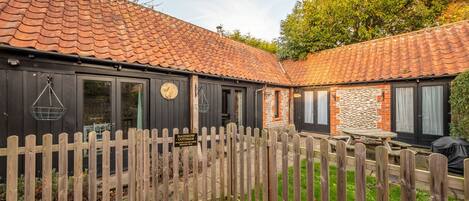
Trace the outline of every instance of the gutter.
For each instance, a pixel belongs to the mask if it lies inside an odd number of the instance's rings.
[[[385,79],[381,80],[365,81],[342,82],[340,83],[320,84],[313,84],[297,85],[293,85],[293,87],[302,88],[308,88],[323,87],[338,86],[342,86],[358,84],[368,84],[383,83],[387,83],[397,81],[412,81],[427,80],[445,78],[452,78],[458,75],[460,73],[455,73],[457,74],[451,74],[436,76],[423,76],[419,77],[403,78]]]

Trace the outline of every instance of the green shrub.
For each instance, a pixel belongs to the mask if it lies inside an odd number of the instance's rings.
[[[460,74],[452,81],[451,90],[450,102],[451,106],[451,135],[464,138],[469,140],[469,71]]]

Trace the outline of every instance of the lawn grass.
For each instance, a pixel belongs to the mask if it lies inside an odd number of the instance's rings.
[[[376,178],[367,175],[366,182],[366,200],[371,201],[376,200]],[[353,171],[347,171],[347,200],[355,200],[355,178]],[[300,168],[301,172],[301,200],[306,200],[307,193],[306,190],[307,186],[306,171],[306,160],[302,160]],[[337,187],[336,182],[337,179],[336,174],[336,166],[330,166],[330,189],[330,200],[336,200],[336,191]],[[315,163],[314,182],[314,195],[316,200],[320,200],[320,168],[319,163]],[[294,200],[293,175],[293,169],[291,166],[288,170],[288,200]],[[400,187],[394,184],[390,184],[390,201],[400,201]],[[417,190],[416,199],[418,201],[426,201],[430,200],[430,194],[424,191]],[[283,187],[282,178],[282,174],[278,174],[278,196],[282,198],[282,191]],[[457,199],[450,198],[448,199],[452,201]]]

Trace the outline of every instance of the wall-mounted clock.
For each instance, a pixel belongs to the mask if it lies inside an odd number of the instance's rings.
[[[162,85],[160,90],[162,97],[168,100],[172,100],[176,98],[178,94],[178,90],[177,86],[173,83],[169,82],[167,82]]]

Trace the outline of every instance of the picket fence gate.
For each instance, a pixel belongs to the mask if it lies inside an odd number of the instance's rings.
[[[333,162],[337,169],[337,200],[346,201],[347,170],[355,170],[355,201],[366,201],[366,173],[372,171],[376,177],[377,201],[385,201],[389,200],[389,175],[399,176],[402,201],[416,200],[416,182],[428,184],[432,200],[444,201],[448,199],[448,190],[464,193],[464,199],[469,201],[469,160],[465,161],[465,179],[448,176],[447,158],[440,154],[430,154],[429,159],[429,171],[415,169],[415,154],[409,150],[402,150],[400,154],[400,166],[389,164],[387,148],[376,147],[376,161],[366,160],[366,147],[359,143],[354,146],[354,156],[347,156],[347,148],[344,142],[337,142],[334,153],[332,153],[329,141],[325,139],[320,140],[319,149],[315,147],[314,139],[308,136],[305,141],[305,147],[300,147],[300,138],[298,134],[277,133],[272,131],[239,127],[230,123],[226,128],[202,128],[198,139],[200,146],[173,148],[173,137],[169,137],[169,129],[155,130],[146,130],[128,129],[128,139],[123,139],[123,131],[115,131],[115,139],[111,141],[111,132],[102,133],[102,140],[97,141],[95,132],[89,133],[87,142],[83,142],[83,134],[78,132],[74,134],[74,141],[70,144],[67,132],[60,134],[58,144],[53,144],[53,136],[49,134],[42,135],[42,145],[36,145],[36,135],[28,135],[25,140],[25,147],[18,147],[18,136],[8,136],[6,148],[0,148],[0,156],[7,156],[7,166],[6,201],[14,201],[18,199],[18,155],[24,155],[24,201],[36,200],[36,158],[41,155],[41,199],[45,201],[58,200],[112,200],[184,200],[288,200],[288,185],[289,153],[293,155],[293,178],[294,200],[314,200],[314,168],[315,159],[320,162],[320,201],[330,201],[329,176],[329,167]],[[306,160],[307,198],[301,198],[301,175],[300,166],[301,156]],[[53,152],[58,152],[58,170],[57,193],[53,193]],[[283,191],[278,194],[278,173],[282,173]],[[88,160],[87,178],[84,178],[84,149]],[[115,156],[114,166],[116,171],[111,175],[111,153]],[[101,173],[98,178],[98,154],[101,158]],[[73,168],[72,182],[69,186],[69,168]],[[277,160],[281,160],[281,170],[277,170]],[[125,152],[129,164],[124,168]],[[180,157],[182,157],[182,178],[180,174]],[[87,179],[87,189],[83,189],[83,180]],[[173,135],[178,135],[179,129],[172,129]],[[68,167],[69,160],[73,160],[73,167]],[[182,133],[190,133],[186,127]]]

